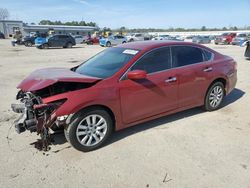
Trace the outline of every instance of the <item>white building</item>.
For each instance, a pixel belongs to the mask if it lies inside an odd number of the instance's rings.
[[[12,37],[12,36],[16,30],[18,30],[22,31],[23,29],[23,23],[22,21],[12,20],[0,20],[0,32],[2,32],[5,36],[6,37]]]
[[[4,33],[5,37],[7,38],[12,36],[16,30],[20,30],[21,31],[23,35],[28,35],[31,33],[37,33],[35,32],[44,33],[52,32],[55,34],[65,34],[80,35],[84,35],[93,34],[93,32],[98,30],[99,29],[98,27],[84,26],[76,26],[56,25],[29,25],[25,24],[21,21],[13,20],[0,20],[0,32]]]
[[[52,32],[55,34],[64,34],[81,35],[86,35],[89,33],[91,34],[95,31],[99,29],[97,27],[85,26],[75,26],[57,25],[24,25],[23,28],[24,34],[26,35],[32,32],[35,33],[33,32],[45,33]]]

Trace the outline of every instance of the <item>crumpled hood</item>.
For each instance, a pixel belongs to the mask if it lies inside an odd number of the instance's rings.
[[[102,79],[100,78],[92,77],[84,75],[74,72],[69,69],[65,68],[48,68],[44,69],[40,69],[33,72],[20,83],[17,87],[18,88],[24,91],[35,91],[49,86],[57,82],[71,82],[88,83],[92,83]]]

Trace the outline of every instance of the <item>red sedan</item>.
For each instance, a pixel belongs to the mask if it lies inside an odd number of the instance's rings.
[[[59,68],[51,68],[38,70],[34,72],[21,82],[18,86],[20,90],[16,98],[22,102],[18,104],[13,104],[12,108],[15,112],[22,113],[21,117],[15,122],[16,130],[20,133],[26,130],[35,131],[41,134],[45,146],[49,138],[49,128],[64,127],[66,138],[72,146],[81,151],[90,151],[102,146],[114,130],[120,130],[149,120],[195,107],[202,106],[209,112],[219,108],[225,96],[234,89],[237,79],[237,64],[233,59],[201,45],[183,42],[151,41],[144,41],[125,44],[104,50],[82,64],[71,69]]]

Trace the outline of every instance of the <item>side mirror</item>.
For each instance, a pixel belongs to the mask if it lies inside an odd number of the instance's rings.
[[[142,70],[133,70],[135,71],[131,71],[127,73],[127,78],[132,80],[136,80],[145,79],[147,76],[147,72]]]

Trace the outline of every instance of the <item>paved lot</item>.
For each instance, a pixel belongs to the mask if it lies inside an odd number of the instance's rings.
[[[217,187],[250,188],[250,76],[250,61],[243,59],[244,48],[233,46],[221,46],[208,45],[214,49],[233,57],[238,63],[238,80],[237,87],[225,100],[224,107],[215,112],[203,112],[200,108],[193,109],[146,123],[116,133],[107,146],[95,151],[87,153],[80,152],[70,147],[61,134],[57,135],[55,142],[50,151],[46,153],[36,150],[32,144],[37,140],[38,136],[27,132],[21,135],[16,134],[14,129],[9,130],[16,115],[10,111],[10,104],[15,101],[16,85],[28,74],[36,69],[46,67],[73,67],[105,48],[97,46],[80,45],[72,49],[59,49],[39,50],[35,48],[27,48],[23,46],[11,47],[9,40],[0,40],[0,153],[0,187],[92,187],[137,187],[188,187],[192,188],[199,187]],[[6,139],[9,131],[9,140]]]

